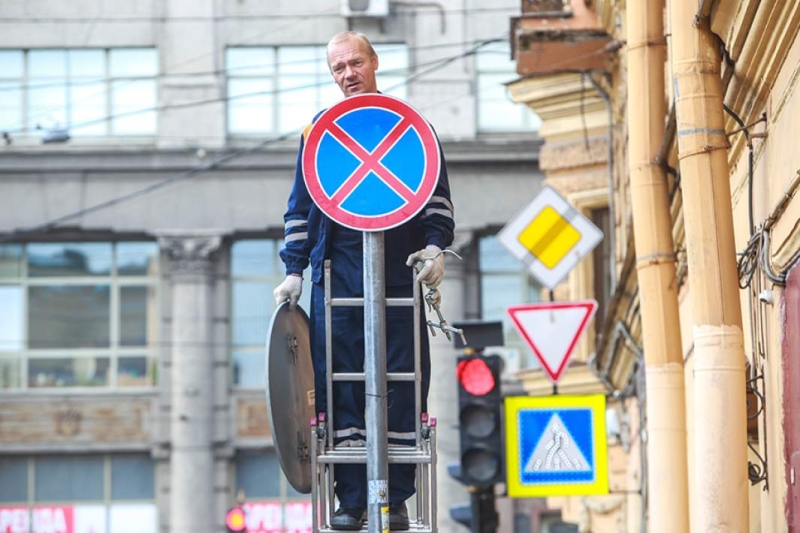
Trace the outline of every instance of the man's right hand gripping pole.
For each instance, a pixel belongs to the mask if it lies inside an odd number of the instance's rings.
[[[284,301],[289,301],[290,310],[294,310],[300,298],[302,291],[302,276],[291,274],[286,276],[284,281],[274,289],[273,294],[275,299],[276,305],[280,305]]]

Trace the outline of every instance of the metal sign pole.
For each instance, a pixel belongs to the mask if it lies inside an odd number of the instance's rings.
[[[384,277],[384,232],[364,232],[363,243],[364,298],[365,380],[366,405],[365,416],[367,440],[368,524],[369,533],[384,533],[389,531],[388,445],[387,404],[386,320],[385,315],[386,299]]]

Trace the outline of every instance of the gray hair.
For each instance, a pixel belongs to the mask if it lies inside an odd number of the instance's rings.
[[[368,37],[363,33],[350,30],[347,31],[343,31],[333,36],[329,41],[326,47],[326,56],[328,55],[331,46],[351,39],[355,39],[359,41],[371,57],[378,57]]]

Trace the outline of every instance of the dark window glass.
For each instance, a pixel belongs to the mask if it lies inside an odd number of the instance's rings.
[[[269,283],[263,282],[235,281],[233,285],[232,303],[233,335],[233,344],[237,346],[260,345],[265,342],[270,316],[274,308],[274,300],[271,296],[273,287]]]
[[[111,499],[116,500],[132,500],[154,499],[154,462],[148,455],[120,455],[111,457]]]
[[[21,387],[20,374],[20,358],[14,358],[2,357],[0,360],[0,389],[8,389]]]
[[[33,388],[40,387],[83,387],[104,386],[108,385],[109,357],[76,357],[74,358],[30,358],[28,364],[28,386]]]
[[[28,245],[28,272],[31,277],[76,276],[110,276],[112,252],[111,243],[35,243]]]
[[[30,286],[29,291],[28,311],[29,315],[29,348],[79,348],[108,347],[110,343],[109,325],[110,321],[109,312],[110,308],[109,287],[105,285],[92,286]]]
[[[244,454],[236,457],[236,493],[243,490],[246,498],[276,498],[280,496],[280,479],[283,477],[276,454],[271,451],[258,455]]]
[[[154,385],[148,370],[148,358],[144,356],[126,356],[124,357],[119,357],[118,364],[118,371],[117,384],[120,386],[130,386],[137,387]]]
[[[151,276],[158,274],[158,247],[156,243],[150,242],[125,242],[117,244],[117,273],[120,275],[143,276]]]
[[[523,354],[529,353],[527,347],[517,333],[507,312],[508,306],[524,303],[533,303],[539,301],[540,287],[527,272],[524,264],[511,255],[502,245],[495,236],[486,236],[479,239],[479,266],[480,270],[481,314],[482,320],[502,320],[504,327],[505,345],[512,348],[520,348]],[[525,364],[536,365],[532,357]]]
[[[610,260],[612,252],[610,244],[612,239],[604,238],[593,252],[594,284],[594,292],[595,298],[598,302],[598,307],[595,318],[596,330],[599,334],[602,329],[608,305],[612,296],[611,291],[613,274],[610,265]],[[591,220],[606,236],[611,234],[611,227],[610,212],[608,207],[591,211]]]
[[[78,456],[72,457],[63,456],[59,457],[45,457],[37,458],[35,462],[35,501],[40,502],[99,501],[103,500],[103,458],[99,456]]]
[[[148,326],[155,326],[148,322],[153,319],[152,312],[155,290],[149,287],[126,287],[120,287],[120,346],[144,346],[148,344]]]
[[[236,277],[249,276],[257,276],[274,275],[276,272],[276,266],[278,262],[277,254],[282,244],[274,240],[245,240],[236,242],[232,245],[231,252],[231,275]]]
[[[18,502],[22,503],[27,501],[28,482],[28,459],[23,457],[0,457],[0,502],[8,503],[13,502]]]
[[[232,351],[233,375],[233,383],[241,387],[259,388],[265,386],[265,358],[262,352],[244,351]]]
[[[504,272],[518,274],[525,269],[521,262],[514,257],[505,249],[496,236],[488,236],[480,239],[479,244],[479,261],[482,272],[490,272],[495,273]]]
[[[22,274],[22,246],[14,244],[0,244],[0,278],[11,278],[20,277]]]
[[[514,522],[514,533],[530,533],[532,530],[531,516],[527,514],[515,514],[513,524]]]

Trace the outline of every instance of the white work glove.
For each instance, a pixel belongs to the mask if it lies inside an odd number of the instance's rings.
[[[424,249],[416,252],[408,256],[407,262],[407,266],[412,266],[417,262],[424,261],[424,265],[418,273],[416,277],[417,282],[422,283],[429,289],[435,289],[441,282],[444,275],[444,255],[439,247],[433,245],[429,245]]]
[[[284,281],[274,289],[273,294],[275,299],[276,305],[280,305],[284,301],[288,300],[290,304],[290,309],[294,309],[298,302],[302,292],[302,277],[294,275],[287,275]]]

